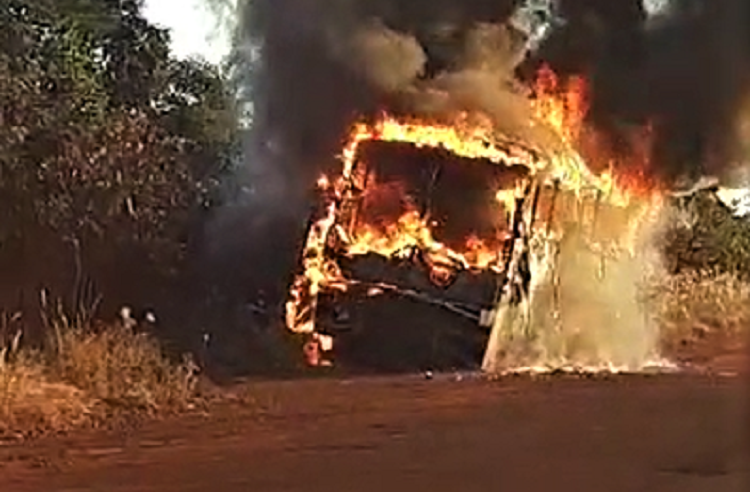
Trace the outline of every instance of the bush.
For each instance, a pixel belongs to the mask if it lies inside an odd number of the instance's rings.
[[[734,274],[746,279],[750,277],[750,219],[734,216],[731,210],[721,202],[710,188],[675,201],[672,208],[672,224],[666,232],[664,239],[664,255],[671,273],[695,272],[708,270],[721,273],[725,272]]]
[[[43,357],[38,353],[21,348],[21,332],[12,328],[18,328],[18,316],[0,312],[0,436],[22,429],[27,432],[49,429],[59,430],[80,424],[91,416],[93,411],[93,401],[85,396],[82,391],[69,384],[59,381],[54,383],[50,378]]]
[[[14,433],[31,434],[47,431],[60,431],[81,425],[91,419],[96,413],[97,406],[95,401],[79,389],[65,382],[53,382],[48,373],[48,369],[39,358],[25,351],[12,353],[5,346],[0,352],[0,428],[0,436]]]
[[[151,336],[128,329],[120,323],[102,324],[88,323],[81,316],[74,322],[61,314],[49,320],[50,338],[43,350],[37,351],[20,346],[20,331],[0,347],[0,433],[16,432],[29,433],[63,430],[89,422],[95,422],[114,413],[144,413],[153,414],[185,410],[195,398],[196,368],[189,359],[176,364],[163,355],[160,346]]]
[[[690,271],[664,278],[658,285],[652,286],[651,297],[660,327],[663,348],[668,352],[673,352],[685,346],[702,340],[712,342],[719,351],[742,342],[750,330],[750,285],[737,274],[717,271]]]
[[[665,355],[674,357],[680,354],[694,357],[696,352],[704,351],[703,356],[711,357],[735,348],[744,342],[750,326],[750,218],[733,216],[732,211],[720,201],[714,189],[708,188],[677,198],[672,205],[671,225],[664,236],[664,256],[671,275],[652,285],[651,298],[660,324],[662,347]]]
[[[199,60],[179,60],[170,55],[168,32],[148,22],[142,11],[142,1],[78,0],[13,0],[0,7],[0,196],[0,295],[0,306],[31,297],[40,284],[66,292],[77,278],[89,277],[109,299],[152,302],[162,292],[170,290],[171,298],[162,301],[166,306],[184,295],[164,286],[193,284],[185,279],[189,270],[186,256],[193,252],[212,210],[224,196],[218,185],[240,153],[234,91],[221,68]],[[25,305],[27,319],[35,307]]]
[[[163,355],[160,346],[150,335],[135,333],[120,324],[113,324],[93,330],[85,326],[64,326],[58,329],[61,334],[58,345],[48,364],[62,380],[84,391],[93,398],[114,407],[152,412],[182,410],[190,401],[194,393],[195,380],[193,367],[189,360],[176,365]]]

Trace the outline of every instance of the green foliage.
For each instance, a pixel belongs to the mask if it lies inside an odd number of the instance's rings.
[[[62,240],[73,240],[84,248],[109,244],[167,245],[172,252],[181,248],[191,215],[202,208],[231,157],[237,141],[234,102],[219,70],[199,61],[177,61],[170,57],[168,32],[149,24],[141,13],[141,0],[0,0],[0,230],[0,245],[21,240],[27,250],[34,250],[36,238],[48,238],[50,233]]]
[[[731,211],[710,191],[703,191],[692,196],[680,199],[674,206],[674,220],[665,237],[665,253],[670,269],[674,274],[689,271],[712,271],[736,274],[742,277],[750,277],[750,220],[732,215]]]

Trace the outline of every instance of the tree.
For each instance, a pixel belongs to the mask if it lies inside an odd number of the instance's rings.
[[[170,57],[168,32],[150,25],[141,14],[141,0],[0,0],[0,208],[0,257],[32,272],[29,285],[47,282],[43,276],[57,274],[29,267],[66,244],[74,245],[78,262],[87,260],[94,269],[97,257],[112,261],[129,251],[140,250],[159,264],[173,267],[184,249],[190,226],[210,204],[212,192],[236,149],[234,102],[219,69],[196,60],[180,61]]]
[[[750,221],[745,217],[735,217],[731,210],[721,202],[712,190],[704,190],[692,195],[681,199],[674,204],[677,218],[665,234],[665,254],[670,270],[674,273],[693,270],[698,271],[729,272],[745,277],[750,276]]]

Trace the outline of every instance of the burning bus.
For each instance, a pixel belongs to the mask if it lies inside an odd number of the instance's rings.
[[[540,359],[539,346],[549,355],[550,335],[564,331],[562,313],[571,302],[562,292],[561,283],[580,283],[560,269],[560,258],[583,269],[582,262],[563,251],[588,251],[592,277],[602,276],[608,260],[622,254],[635,255],[638,227],[655,207],[647,192],[634,192],[633,180],[626,186],[608,171],[595,174],[576,148],[585,112],[582,82],[576,79],[561,92],[550,70],[541,69],[534,102],[536,123],[555,130],[559,144],[548,148],[504,135],[479,116],[463,114],[449,121],[429,121],[385,116],[355,125],[342,152],[340,174],[319,178],[320,201],[310,224],[286,307],[286,327],[306,337],[309,364],[329,365],[332,358],[382,368],[406,368],[407,360],[422,366],[468,367],[481,363],[486,370],[494,370],[516,338],[536,341],[537,353],[508,364],[528,364]],[[615,294],[597,311],[610,313],[595,323],[612,325],[624,316]],[[612,360],[612,356],[599,354],[591,364]],[[560,348],[558,359],[570,358],[569,348]],[[569,329],[580,332],[580,319]],[[580,316],[574,313],[565,315],[570,321]],[[513,355],[530,350],[528,344]],[[568,336],[562,345],[572,345]],[[384,351],[391,361],[383,362]]]

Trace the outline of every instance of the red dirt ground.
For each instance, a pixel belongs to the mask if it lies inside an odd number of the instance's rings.
[[[216,405],[210,416],[188,415],[120,432],[93,431],[28,443],[0,445],[0,490],[38,492],[103,492],[364,491],[535,491],[616,492],[620,491],[739,492],[750,490],[748,379],[742,376],[679,375],[590,377],[511,377],[497,381],[447,375],[430,380],[415,376],[244,383],[224,392],[232,401]],[[737,358],[720,368],[737,370],[741,360]]]

